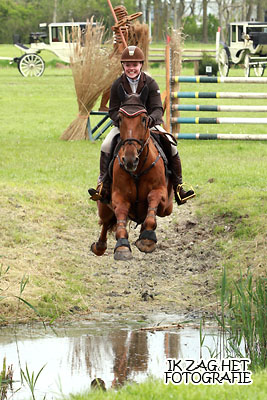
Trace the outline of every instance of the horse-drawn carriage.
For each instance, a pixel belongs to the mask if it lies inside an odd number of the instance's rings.
[[[217,59],[220,75],[225,77],[227,76],[231,65],[244,64],[245,76],[249,78],[251,69],[254,68],[255,76],[263,76],[265,68],[267,64],[267,22],[232,22],[229,26],[227,43],[221,42],[222,46],[218,53],[218,59]]]
[[[81,40],[86,31],[86,22],[68,22],[66,23],[52,23],[48,25],[48,34],[44,31],[31,33],[29,40],[30,44],[29,47],[17,41],[13,44],[24,53],[22,56],[13,58],[7,57],[1,57],[1,59],[5,59],[17,63],[20,73],[25,77],[33,76],[38,77],[43,74],[45,67],[45,62],[39,54],[41,51],[46,50],[53,53],[64,62],[69,63],[73,45],[72,40],[72,33],[73,29],[80,29],[81,33]],[[40,28],[46,28],[47,24],[40,24]],[[48,36],[48,44],[44,42]]]

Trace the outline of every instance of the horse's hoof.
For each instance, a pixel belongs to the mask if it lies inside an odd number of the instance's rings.
[[[135,243],[138,249],[142,252],[148,253],[152,253],[156,248],[156,244],[155,241],[147,239],[138,239]]]
[[[94,242],[91,246],[91,250],[94,254],[98,256],[102,256],[104,254],[107,247],[106,242]]]
[[[122,246],[117,248],[114,254],[114,259],[117,260],[123,260],[123,261],[132,259],[133,258],[132,253],[129,249],[128,247],[124,247]]]

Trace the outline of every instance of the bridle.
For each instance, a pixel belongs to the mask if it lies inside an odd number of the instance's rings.
[[[149,143],[150,139],[150,133],[148,137],[145,141],[143,140],[142,140],[131,138],[126,139],[121,142],[121,147],[123,147],[128,144],[129,145],[134,145],[136,149],[138,157],[141,155],[145,148]],[[141,146],[138,149],[137,145]]]
[[[148,121],[147,110],[144,108],[140,109],[135,112],[133,112],[129,113],[125,108],[121,107],[118,111],[123,114],[127,117],[129,118],[133,118],[143,113],[147,114],[146,115],[145,132],[144,136],[146,135],[147,131],[149,132],[148,136],[146,140],[141,140],[134,138],[127,138],[122,141],[121,140],[120,147],[124,147],[126,145],[134,145],[136,149],[137,154],[138,158],[142,153],[147,145],[149,144],[150,138],[150,133],[148,129]],[[137,145],[141,146],[138,149]]]
[[[135,221],[139,224],[143,222],[138,218],[138,212],[137,212],[139,200],[139,182],[140,178],[151,170],[155,165],[161,156],[159,152],[157,157],[148,167],[144,169],[144,167],[148,158],[149,150],[150,132],[148,126],[148,116],[146,116],[145,131],[144,138],[148,130],[148,135],[147,139],[142,140],[134,138],[127,138],[120,142],[118,151],[116,156],[118,160],[120,167],[130,175],[134,182],[136,186],[136,199],[134,205],[135,213],[136,217]],[[119,153],[119,149],[126,145],[131,145],[135,146],[137,153],[138,158],[143,153],[145,149],[147,149],[146,153],[142,161],[142,164],[139,169],[139,173],[134,173],[126,169],[120,157]],[[143,113],[147,114],[146,109],[141,109],[135,112],[130,114],[122,107],[118,111],[130,118]]]

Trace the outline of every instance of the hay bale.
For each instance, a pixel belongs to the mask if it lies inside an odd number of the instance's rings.
[[[75,44],[71,48],[70,64],[72,71],[77,98],[79,112],[77,117],[62,134],[61,140],[77,140],[88,139],[87,124],[90,113],[101,94],[110,87],[114,80],[119,76],[121,69],[119,58],[114,52],[113,48],[107,45],[103,47],[102,43],[104,31],[104,27],[100,24],[94,25],[92,19],[87,22],[85,35],[79,29],[73,28],[71,36],[72,43]]]

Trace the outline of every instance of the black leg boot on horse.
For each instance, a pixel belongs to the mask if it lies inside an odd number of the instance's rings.
[[[178,151],[177,154],[171,157],[170,163],[169,167],[171,171],[171,177],[174,189],[175,199],[178,205],[180,205],[186,203],[188,199],[195,197],[195,193],[192,187],[190,190],[184,190],[183,185],[184,185],[182,177],[182,169],[181,162]]]
[[[101,151],[100,160],[100,174],[98,179],[98,183],[96,189],[92,188],[91,187],[88,191],[90,195],[90,199],[96,201],[100,200],[101,202],[108,203],[110,200],[111,191],[110,188],[111,184],[111,180],[108,173],[108,169],[110,160],[110,154],[105,152]]]

